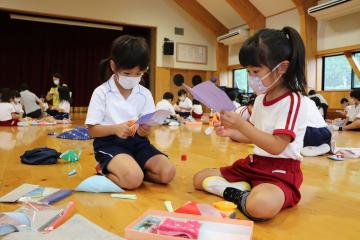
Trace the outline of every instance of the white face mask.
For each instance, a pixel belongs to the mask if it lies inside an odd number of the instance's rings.
[[[138,85],[141,80],[142,75],[137,77],[123,76],[118,74],[118,81],[121,86],[126,89],[132,89]]]
[[[270,86],[266,86],[261,82],[265,79],[280,66],[281,63],[278,64],[278,65],[271,70],[272,71],[268,73],[262,77],[261,78],[257,76],[249,76],[249,84],[251,87],[256,93],[258,95],[266,93],[269,89],[277,83],[281,76],[281,74]]]
[[[183,101],[187,98],[183,96],[179,98],[181,102],[182,101]]]

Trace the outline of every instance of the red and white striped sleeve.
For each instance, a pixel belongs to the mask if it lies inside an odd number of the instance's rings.
[[[278,116],[275,122],[275,127],[273,131],[273,135],[280,134],[285,134],[291,136],[291,137],[293,141],[296,137],[296,124],[298,120],[298,117],[301,104],[301,97],[299,93],[295,92],[294,92],[287,97],[288,101],[284,102],[284,106],[281,107],[281,111],[278,112],[277,115]]]

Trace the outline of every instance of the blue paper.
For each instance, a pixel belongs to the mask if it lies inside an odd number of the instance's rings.
[[[161,109],[156,111],[155,112],[144,115],[137,120],[138,125],[145,124],[149,126],[157,126],[163,124],[165,120],[166,119],[171,115],[171,111]]]
[[[75,191],[91,192],[100,193],[117,193],[124,192],[124,190],[122,189],[110,180],[104,176],[99,175],[95,175],[88,178],[83,181],[76,187]]]
[[[62,133],[56,136],[58,138],[66,139],[79,140],[89,140],[93,137],[90,136],[87,128],[83,128],[78,126],[79,127],[77,127],[73,129]]]
[[[230,111],[234,111],[235,107],[233,103],[223,90],[222,90],[216,86],[216,85],[209,81],[206,81],[191,88],[185,84],[183,84],[186,89],[190,91],[194,98],[209,108],[214,110],[215,112]]]

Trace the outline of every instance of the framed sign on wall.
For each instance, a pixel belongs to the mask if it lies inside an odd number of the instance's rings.
[[[179,62],[187,63],[202,64],[207,64],[207,53],[208,49],[207,46],[203,45],[190,44],[184,43],[176,43],[176,61]]]

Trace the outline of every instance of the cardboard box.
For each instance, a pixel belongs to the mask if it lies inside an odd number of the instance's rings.
[[[125,238],[129,240],[184,240],[184,238],[179,237],[167,236],[138,230],[140,225],[143,228],[145,222],[149,219],[158,219],[160,221],[166,218],[170,218],[175,220],[184,221],[195,220],[201,223],[198,240],[218,240],[222,239],[231,240],[249,240],[252,238],[253,226],[253,221],[230,219],[219,218],[208,216],[202,216],[186,214],[166,212],[166,211],[149,210],[125,228]]]

